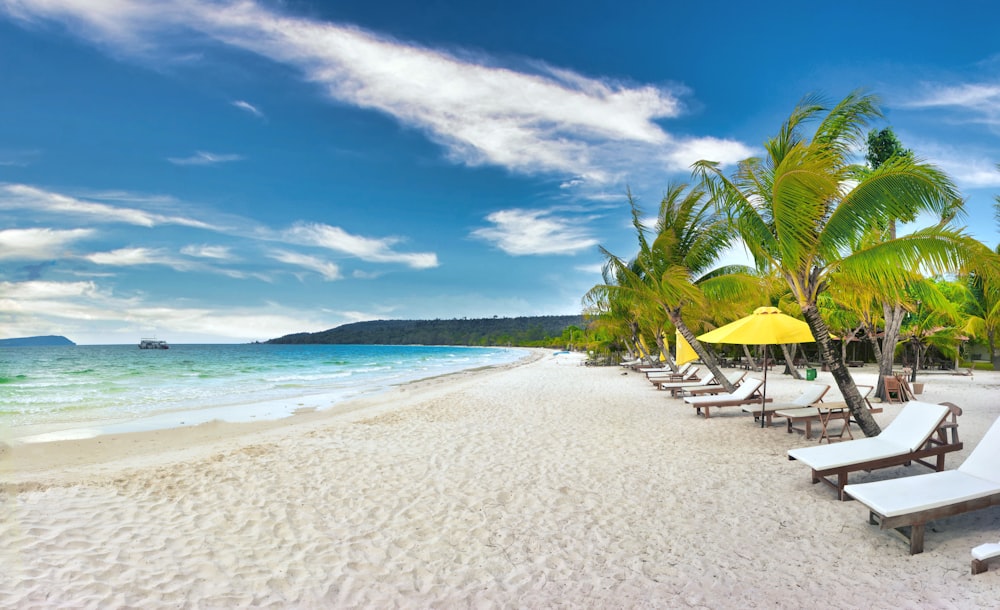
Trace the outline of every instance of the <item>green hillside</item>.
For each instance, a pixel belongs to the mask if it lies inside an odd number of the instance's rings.
[[[497,345],[540,346],[556,344],[568,326],[585,327],[583,315],[570,316],[541,316],[533,317],[433,320],[383,320],[353,323],[314,333],[297,333],[266,341],[273,344],[366,344],[389,345],[460,345],[483,346]]]

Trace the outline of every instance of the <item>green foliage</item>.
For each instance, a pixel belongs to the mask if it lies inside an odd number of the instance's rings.
[[[872,169],[877,169],[885,162],[894,157],[903,156],[912,158],[913,154],[911,150],[904,148],[895,135],[891,128],[887,127],[879,131],[871,130],[868,135],[868,150],[866,154],[866,160]]]
[[[311,333],[297,333],[266,341],[272,344],[358,344],[381,345],[452,345],[475,346],[511,345],[527,347],[565,347],[567,342],[563,337],[568,336],[567,327],[576,327],[578,338],[582,338],[582,329],[586,324],[582,316],[538,316],[534,317],[434,320],[382,320],[347,324],[321,332]]]

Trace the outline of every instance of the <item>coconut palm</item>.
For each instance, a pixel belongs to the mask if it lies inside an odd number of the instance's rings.
[[[593,302],[614,293],[616,298],[655,305],[691,346],[705,365],[729,392],[735,389],[722,372],[715,355],[699,342],[689,323],[699,324],[708,310],[706,292],[717,297],[747,293],[749,282],[757,282],[741,267],[713,268],[721,253],[727,249],[733,238],[725,218],[715,211],[703,188],[671,183],[667,188],[652,228],[645,226],[639,207],[629,191],[628,198],[639,247],[638,253],[629,262],[602,248],[607,261],[605,267],[605,283],[592,288],[585,299]],[[616,282],[608,282],[609,276],[615,278]]]
[[[774,269],[785,278],[819,346],[821,354],[852,413],[866,435],[875,436],[881,431],[867,408],[817,306],[818,295],[827,289],[831,278],[842,274],[848,283],[864,281],[880,286],[885,296],[902,296],[911,272],[922,265],[932,271],[959,268],[980,244],[943,222],[905,236],[862,245],[862,235],[873,227],[885,226],[887,218],[909,218],[924,210],[940,215],[955,213],[958,194],[950,179],[939,170],[908,155],[892,158],[862,175],[850,162],[869,121],[880,116],[875,96],[855,91],[830,109],[815,98],[807,98],[796,107],[775,136],[764,143],[765,156],[742,161],[730,179],[715,162],[701,161],[695,167],[719,205],[728,211],[734,226],[760,269]],[[807,120],[820,120],[811,140],[801,134]]]

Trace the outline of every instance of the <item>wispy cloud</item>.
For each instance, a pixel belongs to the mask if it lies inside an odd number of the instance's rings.
[[[31,228],[29,229],[14,229],[0,230],[0,260],[48,260],[67,256],[66,248],[73,243],[93,235],[94,231],[87,229],[59,230],[44,228]]]
[[[995,131],[1000,130],[1000,82],[978,82],[953,85],[945,85],[934,83],[924,84],[923,89],[919,95],[895,104],[902,108],[918,110],[937,110],[948,112],[943,117],[944,121],[955,124],[968,123],[988,126]]]
[[[155,264],[172,266],[173,261],[167,256],[163,250],[138,247],[122,248],[110,251],[87,254],[83,258],[99,265],[116,266],[134,266]]]
[[[325,279],[329,281],[338,280],[342,277],[339,267],[333,263],[314,256],[283,250],[275,250],[270,255],[274,260],[291,265],[300,267],[318,273]]]
[[[15,167],[24,167],[28,166],[40,156],[40,152],[36,150],[20,150],[0,149],[0,166]]]
[[[242,100],[236,100],[230,103],[234,106],[245,111],[259,118],[264,118],[264,113],[259,109],[255,106],[246,101]]]
[[[0,281],[0,309],[5,315],[3,336],[28,336],[52,333],[52,328],[76,341],[99,343],[108,336],[130,331],[137,337],[150,328],[169,328],[175,341],[186,337],[191,341],[207,338],[227,337],[242,341],[275,337],[305,329],[323,329],[332,327],[342,319],[321,311],[291,309],[272,302],[221,308],[178,306],[161,302],[154,305],[135,295],[122,297],[101,289],[93,282],[66,282],[36,281],[18,282]]]
[[[582,180],[581,186],[606,184],[641,171],[684,170],[708,152],[709,159],[728,164],[748,156],[752,150],[738,141],[706,137],[678,138],[666,133],[657,121],[678,117],[684,112],[684,88],[636,84],[583,76],[572,71],[539,63],[515,69],[486,56],[460,55],[385,37],[359,28],[286,15],[254,1],[197,3],[178,0],[150,3],[134,0],[121,0],[111,3],[84,3],[77,0],[6,0],[0,9],[22,20],[56,20],[113,53],[148,58],[159,47],[167,47],[178,29],[186,29],[295,68],[308,80],[318,84],[332,100],[389,114],[403,124],[417,128],[444,147],[451,160],[468,165],[491,164],[524,173],[554,173]],[[171,160],[178,164],[208,164],[227,160],[224,155],[203,154]]]
[[[493,226],[473,230],[471,236],[487,241],[509,254],[517,256],[526,255],[569,255],[594,247],[599,243],[581,225],[580,221],[557,216],[551,212],[539,210],[509,209],[492,213],[486,218]]]
[[[196,245],[189,245],[181,248],[181,253],[191,257],[211,259],[221,261],[228,261],[233,259],[232,249],[226,246]]]
[[[390,263],[402,263],[412,268],[419,269],[438,267],[437,255],[433,253],[403,253],[395,251],[393,247],[403,240],[397,237],[383,238],[372,238],[351,234],[341,228],[322,224],[300,223],[285,231],[282,236],[287,242],[319,247],[344,253],[369,262]]]
[[[23,184],[0,184],[0,209],[20,209],[29,210],[34,214],[53,214],[62,217],[68,216],[98,219],[103,223],[117,222],[146,227],[169,224],[205,229],[214,228],[207,223],[191,218],[158,214],[138,209],[85,200]]]
[[[194,155],[187,157],[180,158],[176,157],[171,157],[166,160],[177,165],[194,165],[198,166],[205,165],[212,165],[231,162],[240,161],[244,159],[243,155],[235,154],[221,154],[201,151],[197,151]]]

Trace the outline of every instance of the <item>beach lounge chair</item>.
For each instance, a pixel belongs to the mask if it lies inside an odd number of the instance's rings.
[[[981,544],[972,550],[972,574],[981,574],[990,568],[989,564],[991,560],[995,559],[1000,556],[1000,544],[993,542],[988,542],[985,544]]]
[[[938,471],[944,470],[944,454],[964,448],[957,435],[957,416],[962,410],[952,405],[938,405],[912,400],[904,406],[896,417],[878,436],[845,441],[840,443],[799,448],[788,451],[789,460],[799,460],[811,468],[812,483],[825,482],[836,489],[840,500],[845,500],[845,487],[849,473],[863,470],[867,471],[915,462]],[[944,421],[950,413],[955,427]],[[936,457],[936,463],[924,462],[924,458]]]
[[[830,410],[844,409],[846,403],[839,402],[826,405],[817,405],[809,407],[796,407],[792,408],[776,406],[774,416],[785,418],[788,433],[797,432],[803,433],[806,439],[811,438],[812,424],[820,422],[822,415],[827,415]],[[875,386],[868,386],[858,385],[857,387],[872,414],[883,412],[882,407],[874,407],[868,399]],[[850,424],[849,414],[844,420],[845,427]],[[796,425],[802,423],[802,428]]]
[[[750,378],[745,381],[731,393],[724,393],[708,396],[688,396],[684,398],[685,402],[696,409],[696,413],[703,415],[706,419],[710,417],[710,409],[715,408],[734,406],[741,406],[755,401],[759,403],[762,399],[759,391],[764,382],[758,379]]]
[[[903,528],[909,528],[909,550],[911,555],[922,552],[926,522],[981,509],[1000,505],[1000,418],[998,418],[958,469],[861,484],[846,485],[845,493],[869,508],[869,523],[880,525],[881,530],[892,529],[906,535]]]
[[[703,386],[689,386],[673,390],[672,395],[676,397],[685,396],[696,396],[717,395],[721,393],[726,393],[723,385],[716,383]],[[739,387],[747,375],[748,371],[740,371],[727,377],[731,384],[735,387]]]
[[[701,379],[665,381],[657,380],[651,380],[653,384],[660,390],[670,390],[672,395],[676,396],[678,391],[691,387],[701,387],[713,385],[718,385],[715,379],[714,375],[707,375]]]
[[[687,375],[695,366],[694,360],[683,365],[675,372],[667,367],[652,367],[640,369],[640,372],[646,373],[647,377],[656,375],[661,376],[669,376],[681,378]]]
[[[798,397],[788,402],[766,404],[762,407],[759,403],[744,405],[742,411],[753,414],[756,422],[762,415],[767,425],[771,426],[773,416],[785,417],[779,413],[785,410],[793,410],[809,407],[820,402],[830,388],[828,384],[813,383],[806,386]]]
[[[1000,557],[1000,543],[986,543],[973,548],[971,552],[972,556],[971,571],[973,575],[988,571],[988,563],[992,560]]]
[[[646,374],[648,380],[655,385],[662,383],[681,382],[695,382],[699,380],[698,377],[699,367],[691,367],[682,374],[670,372],[666,373],[660,373],[650,372]]]

